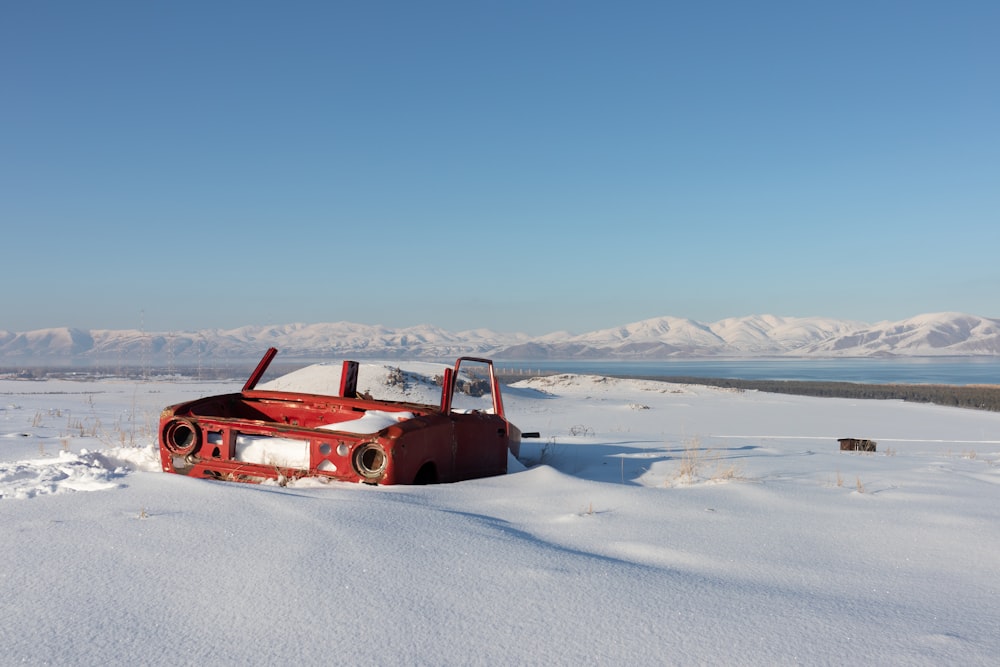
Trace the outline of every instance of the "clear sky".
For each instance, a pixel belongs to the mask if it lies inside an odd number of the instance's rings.
[[[823,316],[877,322],[944,310],[1000,318],[1000,3],[994,1],[734,2],[605,1],[133,2],[35,1],[0,4],[0,329],[19,331],[61,326],[169,331],[262,324],[346,321],[400,327],[426,323],[454,330],[484,327],[537,334],[563,329],[579,333],[667,314],[710,322],[741,315]]]

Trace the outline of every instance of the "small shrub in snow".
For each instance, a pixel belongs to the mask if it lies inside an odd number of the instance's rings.
[[[731,463],[725,465],[721,460],[716,462],[716,466],[710,479],[713,481],[729,481],[738,479],[742,479],[742,469],[739,465]]]
[[[682,455],[678,469],[675,476],[677,480],[684,482],[690,482],[696,479],[703,464],[703,453],[700,447],[700,441],[697,437],[686,442],[684,451]]]
[[[402,369],[398,367],[390,368],[384,382],[385,385],[391,387],[398,387],[405,391],[407,387],[406,377]]]
[[[549,437],[541,448],[539,454],[539,464],[547,465],[551,465],[553,462],[559,449],[558,445],[554,437]]]
[[[678,467],[673,479],[677,482],[683,484],[690,484],[700,481],[718,482],[729,481],[743,478],[742,467],[735,463],[725,461],[720,454],[715,453],[708,449],[701,449],[699,438],[693,438],[687,442]],[[670,486],[670,479],[665,483]]]

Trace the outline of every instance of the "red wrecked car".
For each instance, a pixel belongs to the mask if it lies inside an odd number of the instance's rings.
[[[345,360],[341,369],[339,396],[255,389],[278,350],[270,347],[240,392],[213,396],[171,406],[161,412],[159,427],[159,448],[163,470],[199,478],[252,482],[274,480],[280,483],[305,477],[379,484],[419,484],[456,481],[507,473],[508,455],[518,456],[522,433],[505,418],[499,383],[491,360],[462,356],[436,379],[441,385],[439,404],[374,399],[358,389],[359,363]],[[477,407],[460,409],[456,397],[477,396]]]

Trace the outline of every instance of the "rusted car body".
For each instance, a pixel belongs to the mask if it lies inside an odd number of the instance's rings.
[[[490,360],[461,356],[452,368],[445,368],[441,380],[441,403],[433,405],[372,399],[357,389],[359,363],[345,360],[341,372],[339,396],[255,389],[277,350],[271,347],[239,393],[211,396],[171,406],[161,412],[159,427],[159,448],[163,470],[199,478],[248,482],[279,481],[308,477],[375,484],[399,484],[447,482],[503,474],[507,471],[508,451],[517,457],[522,433],[505,418],[499,383]],[[479,410],[459,410],[452,405],[456,392],[467,391],[470,383],[461,379],[462,363],[484,369],[476,382],[492,395],[492,406]]]

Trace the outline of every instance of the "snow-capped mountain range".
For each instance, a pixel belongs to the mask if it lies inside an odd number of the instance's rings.
[[[155,333],[132,330],[90,330],[59,328],[16,333],[0,330],[0,362],[8,364],[71,362],[98,360],[125,363],[183,363],[257,358],[267,347],[278,347],[284,358],[449,358],[469,354],[508,360],[579,359],[654,360],[672,358],[743,357],[1000,356],[1000,320],[958,313],[937,313],[875,324],[818,317],[795,318],[766,315],[731,318],[708,324],[689,319],[666,316],[578,335],[562,332],[538,336],[481,329],[451,332],[428,324],[398,329],[345,322],[244,327],[228,330],[213,329],[190,332]]]

